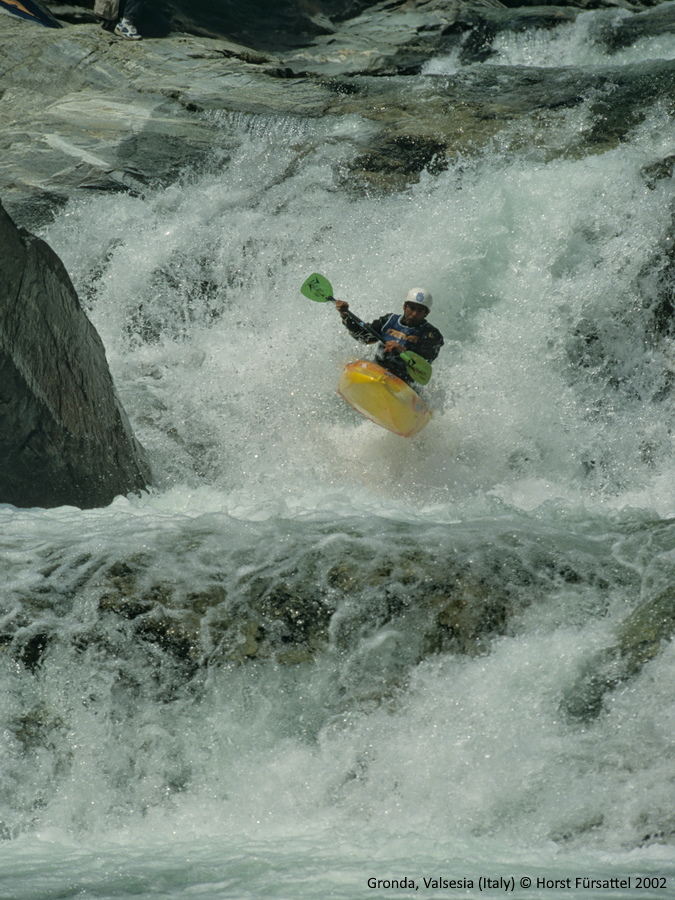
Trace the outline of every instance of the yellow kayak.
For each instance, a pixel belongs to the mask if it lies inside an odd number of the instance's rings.
[[[349,405],[362,415],[384,428],[400,436],[410,437],[423,429],[432,417],[432,413],[418,394],[409,385],[380,366],[370,361],[359,360],[346,366],[339,380],[338,392]]]

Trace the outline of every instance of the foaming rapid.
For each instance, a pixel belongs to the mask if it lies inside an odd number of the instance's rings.
[[[656,177],[654,166],[674,153],[671,119],[656,108],[623,144],[594,156],[549,159],[543,150],[515,151],[509,141],[389,197],[354,194],[343,178],[361,122],[271,123],[264,129],[241,117],[223,118],[236,150],[166,190],[72,201],[44,233],[62,258],[102,338],[124,406],[151,457],[157,486],[143,497],[120,498],[103,511],[0,509],[3,581],[0,810],[0,879],[5,895],[22,900],[38,896],[300,898],[383,895],[366,880],[410,877],[422,891],[432,877],[462,879],[462,896],[475,896],[479,877],[532,878],[531,897],[553,896],[556,878],[633,878],[632,887],[602,896],[645,897],[636,877],[674,878],[672,641],[640,650],[641,607],[668,597],[673,574],[673,345],[667,298],[672,287],[672,177]],[[328,275],[337,294],[365,319],[399,308],[410,285],[422,283],[436,295],[432,320],[447,338],[427,394],[435,417],[418,439],[403,440],[358,417],[335,393],[341,366],[361,351],[342,327],[332,305],[311,303],[298,290],[312,270]],[[322,639],[264,655],[264,640],[290,623],[300,633],[310,608]],[[585,679],[599,694],[584,699],[580,684],[589,664],[601,666],[618,641],[633,670]],[[573,143],[588,111],[564,112],[546,139]],[[466,602],[434,620],[450,583]]]
[[[485,60],[486,65],[556,68],[603,66],[619,67],[648,60],[671,60],[675,58],[675,42],[671,33],[667,33],[640,37],[624,46],[613,38],[614,32],[630,19],[631,13],[623,8],[579,13],[574,22],[557,27],[505,32],[496,36],[490,47],[490,54]],[[461,60],[462,46],[452,52],[430,60],[423,69],[425,74],[455,74],[463,68]]]
[[[344,153],[339,127],[297,137],[309,150],[299,163],[293,133],[283,121],[266,135],[242,132],[240,149],[222,170],[142,198],[119,197],[74,204],[49,230],[105,343],[118,387],[143,442],[152,451],[159,486],[205,484],[224,492],[240,491],[293,502],[305,494],[310,505],[334,486],[339,493],[358,483],[370,494],[436,505],[488,492],[529,507],[550,498],[632,504],[644,490],[648,506],[666,514],[674,508],[664,477],[671,460],[670,337],[653,333],[664,288],[658,280],[667,260],[671,182],[666,178],[647,189],[643,169],[673,150],[667,119],[655,112],[630,143],[594,157],[543,163],[495,153],[421,182],[402,196],[357,200],[338,188]],[[341,327],[332,305],[314,304],[299,294],[299,285],[312,270],[323,271],[364,319],[400,307],[409,284],[425,283],[437,298],[432,318],[448,339],[428,393],[436,417],[417,442],[401,441],[358,419],[335,395],[341,364],[360,350]]]

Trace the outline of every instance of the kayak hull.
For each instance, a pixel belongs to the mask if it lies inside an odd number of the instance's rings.
[[[382,427],[400,436],[409,437],[421,431],[428,423],[432,416],[432,412],[417,393],[406,383],[375,363],[365,360],[359,360],[346,365],[338,384],[338,392],[349,405],[362,415]]]

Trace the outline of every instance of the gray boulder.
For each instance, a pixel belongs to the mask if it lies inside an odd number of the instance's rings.
[[[82,308],[62,262],[45,242],[17,227],[0,204],[0,501],[22,507],[71,505],[87,509],[109,504],[115,496],[143,489],[150,483],[150,471],[143,449],[135,439],[115,390],[100,338]]]

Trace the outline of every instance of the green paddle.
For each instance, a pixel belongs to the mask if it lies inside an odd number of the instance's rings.
[[[307,278],[301,288],[301,293],[310,299],[319,302],[335,301],[332,292],[332,285],[322,274],[314,273]],[[419,355],[411,351],[402,351],[400,356],[413,380],[422,385],[427,384],[432,374],[432,368],[429,362]],[[357,324],[383,344],[385,343],[382,335],[358,318],[351,310],[347,310],[346,315]]]

